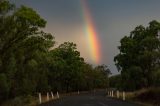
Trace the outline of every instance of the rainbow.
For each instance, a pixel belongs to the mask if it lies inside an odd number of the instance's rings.
[[[90,53],[90,54],[92,61],[96,62],[98,64],[100,61],[100,46],[98,40],[99,42],[97,35],[98,37],[95,26],[90,13],[89,8],[86,1],[88,0],[81,0],[81,2],[83,9],[83,15],[85,22],[85,28],[84,28],[85,30],[85,34],[87,37],[89,45]]]

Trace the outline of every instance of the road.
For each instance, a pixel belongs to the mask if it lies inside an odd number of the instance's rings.
[[[99,91],[94,94],[94,93],[83,94],[70,96],[61,98],[61,99],[54,101],[49,102],[41,105],[39,106],[139,106],[139,105],[132,103],[127,102],[125,101],[113,99],[109,97],[106,97],[104,92],[103,91]]]

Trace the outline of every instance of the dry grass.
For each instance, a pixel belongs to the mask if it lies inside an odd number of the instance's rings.
[[[125,92],[125,100],[137,103],[143,106],[160,106],[160,88],[145,88],[147,89],[143,89],[133,92]],[[121,91],[119,94],[119,99],[123,100],[121,99],[123,99],[123,94]],[[117,94],[118,93],[114,92],[114,98],[117,98]]]
[[[135,98],[134,99],[139,101],[154,105],[155,106],[160,106],[160,88],[147,88],[149,89],[145,89],[139,93],[140,92],[137,92]]]
[[[144,88],[146,89],[142,89],[134,92],[126,92],[126,100],[135,102],[145,106],[160,106],[160,88]],[[122,95],[122,93],[120,94]],[[120,97],[122,98],[122,96]]]
[[[11,100],[8,100],[1,105],[3,106],[36,106],[38,103],[38,99],[36,97],[30,96],[26,96],[24,97],[17,97]]]

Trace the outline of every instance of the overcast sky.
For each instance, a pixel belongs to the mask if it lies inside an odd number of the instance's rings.
[[[101,49],[100,54],[101,52],[101,60],[99,64],[104,64],[108,65],[110,69],[114,74],[118,73],[115,65],[113,60],[114,56],[118,54],[118,50],[117,48],[120,44],[119,42],[122,37],[126,35],[128,36],[130,32],[131,31],[138,25],[142,25],[147,26],[150,21],[155,20],[160,21],[160,0],[86,0],[96,27],[97,32],[97,36],[99,40]],[[92,64],[96,64],[90,59],[90,54],[88,51],[88,45],[85,34],[84,33],[84,18],[82,8],[83,8],[80,2],[80,0],[13,0],[18,4],[22,4],[30,7],[37,11],[47,22],[47,25],[45,31],[53,34],[54,35],[58,45],[66,41],[70,41],[76,43],[79,51],[80,51],[82,57],[84,57],[87,62]]]

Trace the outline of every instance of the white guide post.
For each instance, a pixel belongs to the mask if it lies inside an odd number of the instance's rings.
[[[119,98],[119,91],[117,89],[117,98]]]
[[[41,97],[41,93],[38,93],[39,97],[39,102],[41,105],[42,102]]]
[[[112,98],[113,96],[113,89],[112,91]]]
[[[125,102],[125,92],[123,90],[123,99]]]
[[[59,100],[59,94],[57,90],[57,97]]]
[[[47,101],[49,101],[49,93],[47,91]]]
[[[51,94],[52,99],[54,99],[54,96],[52,91]]]

